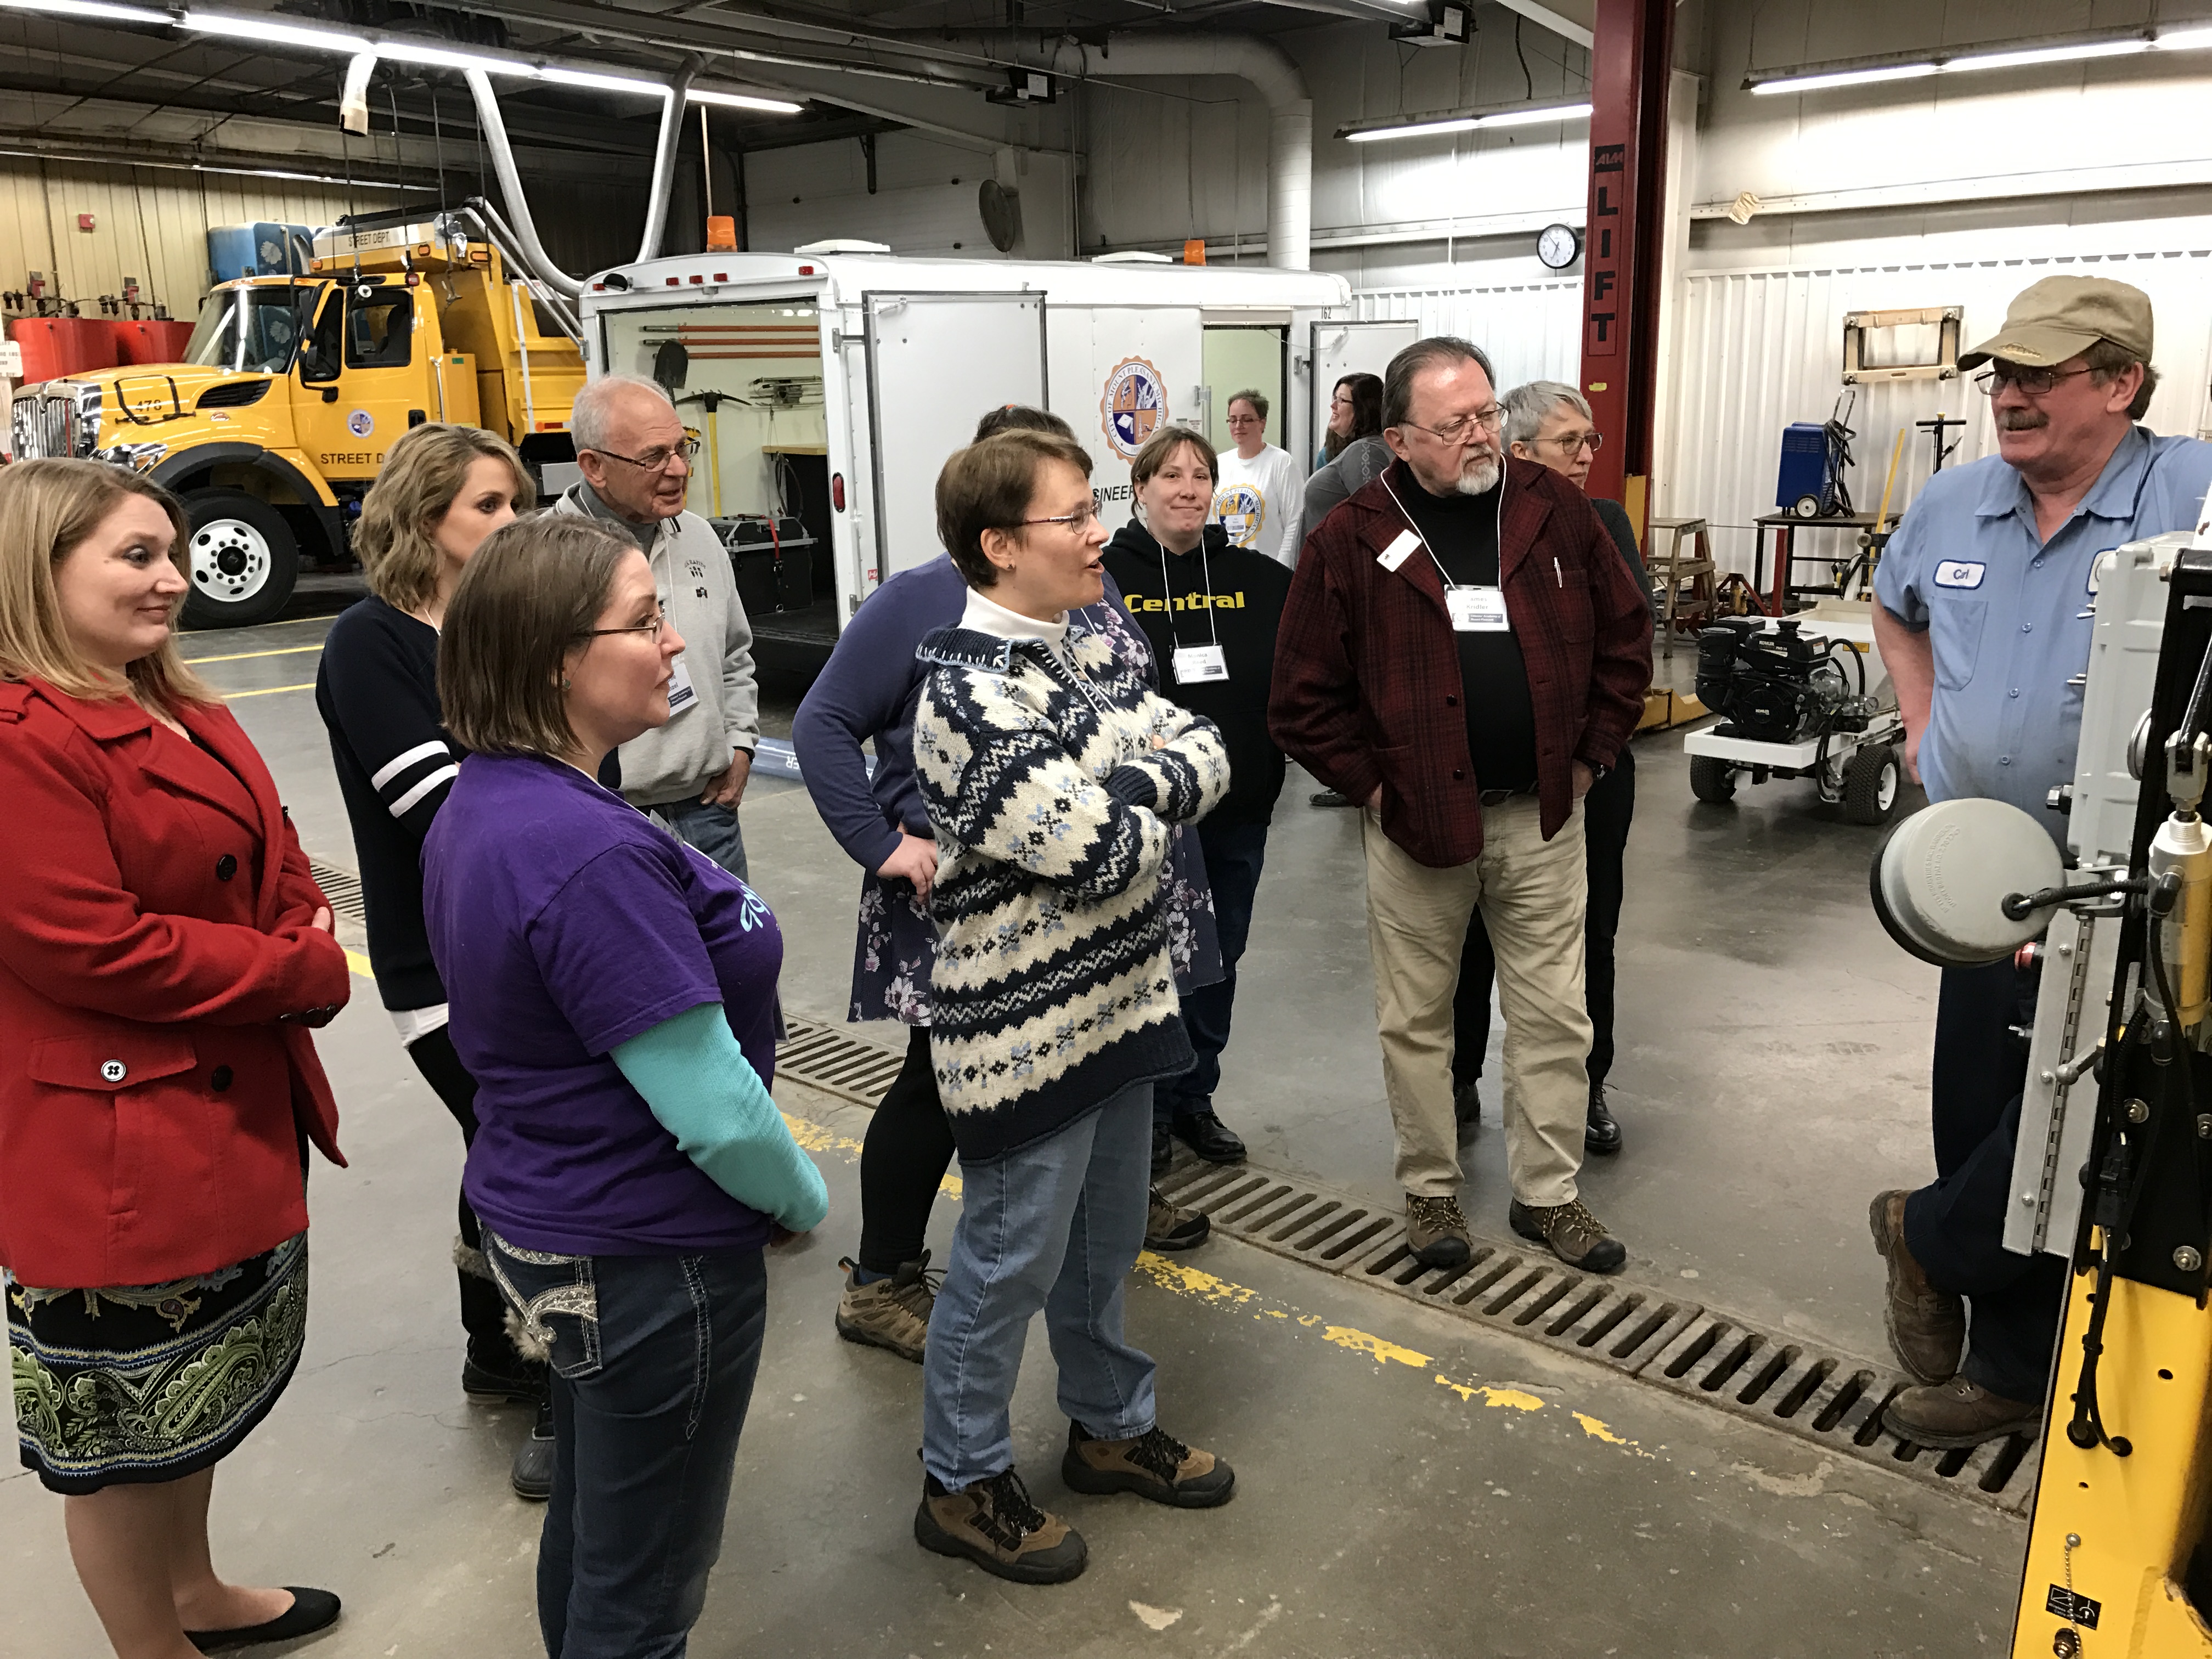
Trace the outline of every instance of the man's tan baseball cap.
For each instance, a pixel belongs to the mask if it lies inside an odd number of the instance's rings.
[[[1994,357],[2038,368],[2054,366],[2086,351],[2100,339],[2111,342],[2146,364],[2151,360],[2154,328],[2150,297],[2133,286],[2107,278],[2054,275],[2037,282],[2014,298],[1999,333],[1959,356],[1961,369],[1974,369]]]

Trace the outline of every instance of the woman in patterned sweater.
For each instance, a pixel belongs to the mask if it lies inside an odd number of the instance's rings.
[[[1062,1477],[1082,1492],[1130,1492],[1177,1507],[1211,1507],[1231,1497],[1235,1478],[1225,1462],[1174,1439],[1156,1425],[1153,1362],[1123,1339],[1123,1285],[1146,1232],[1152,1085],[1187,1071],[1193,1055],[1179,1017],[1159,891],[1171,823],[1198,819],[1226,793],[1229,765],[1216,728],[1157,695],[1106,642],[1070,619],[1103,593],[1103,544],[1081,447],[1048,434],[1009,431],[954,455],[937,484],[939,533],[970,589],[961,622],[926,636],[916,654],[931,667],[916,713],[913,750],[939,854],[930,908],[940,937],[933,985],[932,1062],[963,1169],[964,1201],[924,1358],[924,1494],[915,1524],[920,1543],[1021,1583],[1063,1582],[1083,1571],[1087,1553],[1079,1534],[1031,1503],[1013,1467],[1009,1408],[1029,1319],[1045,1309],[1071,1435]]]

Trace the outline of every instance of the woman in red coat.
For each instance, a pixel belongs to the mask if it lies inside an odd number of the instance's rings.
[[[348,964],[267,770],[230,714],[176,655],[173,617],[185,589],[185,520],[173,497],[133,474],[90,461],[37,460],[0,471],[0,794],[9,824],[0,868],[0,1244],[22,1463],[64,1498],[65,1528],[79,1577],[119,1659],[162,1659],[304,1634],[336,1619],[337,1598],[323,1590],[240,1588],[216,1577],[205,1529],[214,1466],[259,1422],[288,1383],[303,1345],[307,1288],[305,1158],[310,1139],[337,1163],[335,1107],[307,1027],[326,1022],[349,995]]]

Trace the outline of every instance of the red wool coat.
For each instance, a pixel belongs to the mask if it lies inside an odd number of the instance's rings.
[[[1340,504],[1305,540],[1278,635],[1268,716],[1275,743],[1327,785],[1361,805],[1381,785],[1382,830],[1415,860],[1434,868],[1472,860],[1481,850],[1480,781],[1473,775],[1458,649],[1436,564],[1418,552],[1387,571],[1377,559],[1410,526],[1385,487],[1412,488],[1401,462]],[[1635,728],[1650,678],[1652,624],[1648,604],[1586,496],[1572,482],[1540,464],[1508,458],[1500,538],[1501,586],[1522,652],[1534,715],[1541,831],[1547,839],[1565,825],[1573,809],[1571,763],[1612,767]]]
[[[350,986],[343,948],[311,922],[325,903],[265,767],[232,715],[221,707],[191,709],[182,722],[216,752],[211,757],[127,701],[85,702],[36,680],[0,684],[0,800],[6,812],[6,854],[0,858],[0,1260],[21,1283],[44,1288],[143,1285],[210,1272],[270,1249],[307,1224],[298,1139],[301,1129],[337,1164],[334,1100],[307,1029],[278,1018],[343,1003]]]

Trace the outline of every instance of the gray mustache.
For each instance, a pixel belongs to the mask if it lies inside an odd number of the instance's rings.
[[[1996,425],[2001,431],[2018,431],[2040,428],[2049,423],[2049,416],[2042,410],[2030,409],[2018,409],[1996,411]]]

